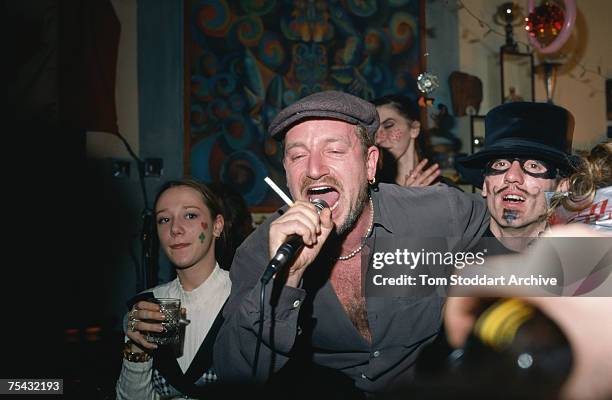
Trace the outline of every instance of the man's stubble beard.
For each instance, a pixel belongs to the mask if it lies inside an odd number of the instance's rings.
[[[357,221],[361,215],[367,203],[369,196],[369,192],[368,185],[366,182],[360,189],[354,208],[349,209],[349,212],[343,224],[338,227],[335,231],[337,237],[343,236],[349,232],[355,225]]]

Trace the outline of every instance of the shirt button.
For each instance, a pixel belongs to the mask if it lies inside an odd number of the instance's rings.
[[[379,357],[380,355],[380,351],[376,350],[378,351],[374,351],[373,354],[374,357]]]
[[[367,379],[366,375],[363,373],[361,375],[362,380],[363,379]]]
[[[293,303],[293,309],[297,308],[300,304],[301,303],[300,300],[295,300]]]

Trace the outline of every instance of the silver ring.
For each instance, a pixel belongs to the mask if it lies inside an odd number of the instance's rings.
[[[128,324],[128,330],[131,332],[135,332],[136,330],[136,323],[139,321],[135,319],[130,319],[130,320]]]
[[[135,313],[139,310],[135,308],[133,309],[129,312],[129,320],[131,321],[136,319],[135,314]]]

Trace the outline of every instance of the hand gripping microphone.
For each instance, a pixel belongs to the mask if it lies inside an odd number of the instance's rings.
[[[304,245],[302,237],[298,235],[290,235],[287,239],[279,248],[274,256],[270,261],[264,273],[261,278],[261,281],[264,285],[268,283],[272,276],[276,273],[294,258],[296,254]],[[329,206],[326,201],[319,199],[315,199],[310,202],[317,208],[317,212],[320,213],[324,208],[328,208]]]

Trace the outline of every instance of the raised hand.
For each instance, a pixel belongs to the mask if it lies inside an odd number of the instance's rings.
[[[419,162],[411,172],[411,173],[405,176],[403,181],[402,186],[409,187],[418,187],[427,186],[431,185],[440,174],[440,170],[439,165],[435,163],[425,170],[422,169],[427,165],[428,159],[424,159]]]

